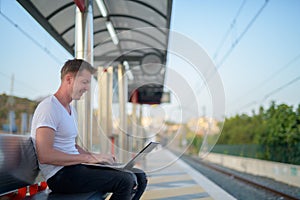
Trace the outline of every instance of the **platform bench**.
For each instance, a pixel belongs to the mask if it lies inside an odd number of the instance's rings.
[[[101,193],[97,192],[74,194],[53,194],[50,190],[45,187],[45,180],[41,177],[38,165],[37,157],[35,152],[31,138],[27,136],[11,134],[0,134],[0,199],[31,199],[44,200],[46,199],[53,200],[103,200],[105,197]],[[31,191],[35,189],[34,193]]]

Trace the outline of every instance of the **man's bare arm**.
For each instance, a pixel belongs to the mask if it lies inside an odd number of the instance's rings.
[[[89,154],[91,153],[85,150],[80,146],[77,144],[75,146],[81,155],[82,154]]]
[[[65,166],[83,163],[85,162],[88,163],[106,162],[110,163],[114,161],[113,160],[112,156],[108,155],[98,154],[91,154],[85,151],[85,153],[81,152],[83,150],[81,147],[80,153],[81,154],[69,154],[65,153],[53,148],[54,138],[55,135],[54,130],[48,127],[41,127],[36,130],[36,143],[37,155],[40,163],[43,164],[49,164],[56,165]]]
[[[81,155],[82,154],[89,154],[96,158],[97,160],[97,162],[100,163],[107,163],[111,164],[117,161],[116,160],[116,159],[114,155],[109,154],[93,153],[85,150],[80,146],[77,144],[75,146]]]

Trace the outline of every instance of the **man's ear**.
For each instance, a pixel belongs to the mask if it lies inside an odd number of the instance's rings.
[[[65,79],[68,84],[71,84],[73,80],[73,78],[74,78],[72,74],[68,73],[67,75],[66,73]]]

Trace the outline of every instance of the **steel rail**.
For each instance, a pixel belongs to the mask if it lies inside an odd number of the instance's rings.
[[[191,161],[195,163],[196,164],[200,164],[208,168],[221,173],[228,176],[233,178],[237,180],[248,184],[272,193],[281,197],[283,197],[288,200],[299,200],[299,198],[292,196],[289,194],[284,193],[273,188],[266,186],[254,181],[238,175],[230,172],[226,171],[220,167],[219,167],[208,162],[203,161],[198,158],[186,155],[182,155],[181,157],[191,162]],[[199,170],[192,165],[191,165],[193,168],[199,171]]]

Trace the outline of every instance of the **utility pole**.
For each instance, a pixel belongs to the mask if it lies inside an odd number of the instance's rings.
[[[12,74],[11,81],[10,94],[8,98],[7,105],[8,103],[9,113],[8,119],[9,123],[9,133],[12,133],[16,130],[14,130],[16,126],[15,124],[15,120],[14,103],[13,91],[14,85],[14,74]]]

